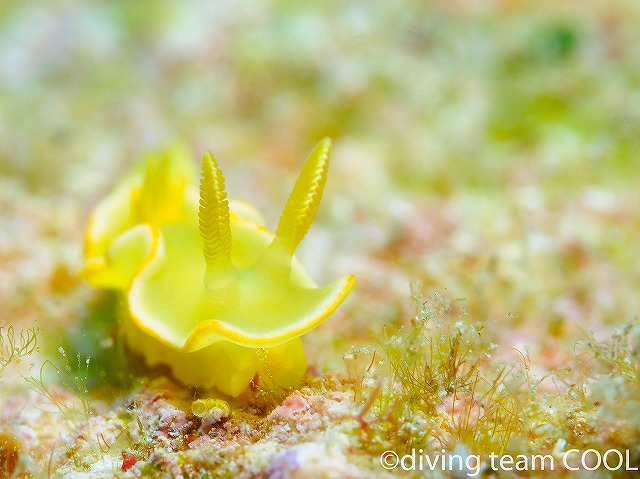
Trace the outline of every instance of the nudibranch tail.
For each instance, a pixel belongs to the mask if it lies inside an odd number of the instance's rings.
[[[305,236],[314,218],[318,208],[326,181],[332,144],[330,138],[324,138],[314,148],[306,161],[284,208],[276,230],[276,240],[282,244],[291,255]]]
[[[141,186],[133,189],[132,196],[132,210],[134,217],[144,219],[148,218],[158,206],[161,199],[170,185],[171,179],[169,174],[167,156],[165,155],[158,158],[154,158],[147,162]]]
[[[159,226],[179,222],[195,222],[197,214],[197,193],[196,174],[191,155],[184,145],[176,144],[165,151],[147,155],[101,203],[92,212],[86,232],[85,252],[86,262],[80,274],[92,284],[100,287],[126,290],[142,262],[149,255],[150,236],[149,229],[151,225]]]
[[[232,242],[229,203],[226,195],[224,178],[215,158],[209,151],[203,155],[202,166],[202,176],[200,188],[199,221],[199,228],[203,243],[203,252],[206,265],[205,283],[209,290],[227,282],[235,269],[231,260],[231,254]]]
[[[135,222],[159,224],[168,223],[174,221],[181,216],[181,211],[183,207],[186,184],[185,177],[173,173],[172,168],[173,156],[177,154],[171,151],[160,155],[150,157],[145,166],[141,184],[133,188],[131,194],[131,210],[132,218]]]

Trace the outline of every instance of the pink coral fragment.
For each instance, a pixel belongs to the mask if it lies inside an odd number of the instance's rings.
[[[276,414],[282,417],[287,417],[297,412],[300,412],[308,409],[309,406],[306,400],[296,392],[295,392],[285,398],[282,404],[275,409]]]

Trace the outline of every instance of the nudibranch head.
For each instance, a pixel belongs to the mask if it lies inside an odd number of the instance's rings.
[[[169,364],[175,376],[186,384],[217,388],[233,396],[240,394],[256,374],[267,374],[281,386],[292,387],[300,381],[306,367],[300,336],[318,325],[336,309],[353,287],[354,279],[350,274],[324,287],[317,287],[294,254],[312,223],[322,196],[329,164],[331,142],[327,137],[315,147],[303,167],[274,233],[267,230],[259,213],[248,204],[228,201],[222,172],[212,154],[204,153],[198,199],[196,184],[174,154],[159,163],[154,161],[122,186],[95,212],[88,231],[86,276],[93,284],[126,290],[130,314],[123,324],[125,335],[131,347],[141,353],[149,364]]]
[[[175,223],[154,227],[154,240],[149,257],[133,280],[129,294],[130,311],[139,327],[165,344],[179,351],[192,352],[221,340],[226,340],[241,346],[262,348],[276,346],[307,332],[331,314],[344,299],[354,283],[353,276],[347,276],[325,287],[317,287],[292,253],[304,237],[318,208],[326,178],[331,142],[325,138],[311,153],[285,207],[274,236],[263,226],[230,211],[222,174],[213,156],[207,152],[204,156],[201,181],[198,230],[187,223]]]

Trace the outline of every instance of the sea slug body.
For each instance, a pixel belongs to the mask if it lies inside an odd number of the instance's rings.
[[[95,209],[88,226],[83,274],[95,286],[118,289],[125,293],[130,314],[123,321],[122,328],[129,347],[142,355],[149,365],[164,364],[170,366],[175,377],[186,385],[218,389],[231,396],[239,396],[256,375],[268,374],[281,387],[297,387],[306,369],[306,362],[300,337],[326,319],[342,302],[353,287],[354,277],[348,275],[324,287],[317,287],[293,253],[314,219],[325,185],[331,147],[331,139],[325,138],[315,147],[303,167],[274,233],[266,228],[260,214],[249,203],[228,201],[221,170],[212,154],[204,153],[199,190],[184,148],[176,147],[161,155],[152,156]]]

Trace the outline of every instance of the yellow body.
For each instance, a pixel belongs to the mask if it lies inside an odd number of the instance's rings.
[[[175,148],[163,155],[151,157],[95,209],[88,226],[83,274],[95,286],[122,290],[127,298],[130,314],[122,325],[129,346],[143,355],[148,365],[165,364],[170,366],[175,377],[187,385],[216,388],[234,397],[242,393],[254,377],[267,374],[281,387],[296,387],[307,369],[300,336],[317,325],[335,310],[353,287],[354,278],[347,276],[325,287],[317,287],[293,254],[311,224],[319,203],[326,178],[331,142],[325,138],[314,150],[307,161],[283,212],[275,234],[266,229],[260,214],[251,206],[242,202],[227,202],[223,176],[213,156],[205,152],[199,196],[192,169],[183,149]]]

